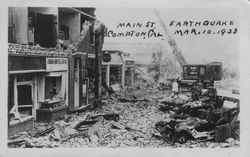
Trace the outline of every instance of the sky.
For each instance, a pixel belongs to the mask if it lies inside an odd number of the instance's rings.
[[[232,69],[234,71],[238,71],[239,65],[239,11],[235,8],[161,8],[157,9],[163,21],[171,35],[173,37],[188,63],[207,63],[215,61],[219,61],[222,62],[224,67]],[[164,48],[164,54],[170,57],[172,51],[167,41],[167,37],[160,24],[158,19],[151,8],[96,8],[96,17],[103,22],[107,28],[109,36],[105,36],[105,43],[120,43],[124,42],[128,43],[147,42],[161,43]],[[185,21],[201,22],[201,26],[196,25],[188,26],[183,25],[184,20]],[[128,33],[126,32],[136,31],[133,35],[122,37],[117,37],[119,33]],[[203,23],[205,21],[211,22],[215,21],[217,25],[211,26],[204,26]],[[189,33],[184,35],[176,34],[178,30],[184,31],[188,29]],[[150,37],[146,35],[134,35],[139,32],[151,32]],[[151,28],[156,34],[156,38],[153,34]],[[191,33],[191,30],[195,31],[197,34]],[[228,33],[221,34],[224,30]],[[176,25],[180,21],[182,25]],[[174,21],[172,26],[170,21]],[[135,22],[135,27],[132,26]]]

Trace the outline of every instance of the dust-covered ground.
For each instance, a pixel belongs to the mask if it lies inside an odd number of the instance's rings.
[[[232,138],[227,139],[225,142],[214,142],[213,140],[204,142],[198,142],[194,140],[190,140],[182,144],[177,142],[173,143],[162,139],[158,131],[155,130],[155,124],[160,121],[165,121],[171,116],[171,112],[163,112],[159,110],[159,99],[166,98],[173,93],[168,90],[160,90],[153,84],[141,83],[134,86],[135,87],[130,87],[110,96],[103,98],[103,103],[101,106],[86,111],[65,116],[62,120],[55,121],[50,123],[35,123],[34,129],[27,132],[23,132],[9,139],[9,147],[34,147],[43,148],[66,147],[105,147],[109,148],[130,147],[143,147],[141,148],[150,147],[154,148],[163,147],[169,147],[173,148],[178,147],[190,148],[201,147],[210,148],[233,147],[239,147],[239,139],[236,140]],[[101,116],[97,118],[97,122],[93,125],[89,125],[86,130],[80,131],[71,126],[80,121],[85,120],[89,117],[100,115],[104,115],[106,114],[111,114],[119,115],[119,118],[108,119]],[[39,132],[56,125],[55,129],[41,136],[34,136]],[[15,144],[10,144],[14,141],[23,141]]]

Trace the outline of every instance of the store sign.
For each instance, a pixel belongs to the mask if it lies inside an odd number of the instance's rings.
[[[46,58],[46,69],[50,71],[53,70],[67,70],[68,68],[68,59],[66,58]]]

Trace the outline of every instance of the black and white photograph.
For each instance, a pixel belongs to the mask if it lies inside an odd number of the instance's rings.
[[[25,5],[6,5],[6,29],[7,40],[0,44],[7,44],[7,49],[2,50],[7,56],[5,70],[7,74],[5,84],[6,89],[2,89],[6,94],[6,102],[2,101],[2,105],[6,111],[2,111],[6,120],[7,140],[4,145],[9,149],[14,150],[20,148],[50,149],[59,148],[101,148],[110,149],[131,148],[190,149],[204,148],[213,150],[224,149],[240,149],[242,142],[242,121],[241,111],[242,104],[241,75],[243,60],[241,62],[242,52],[242,11],[240,6],[205,5],[201,7],[193,6],[167,7],[167,2],[162,6],[135,7],[113,6],[69,5]]]

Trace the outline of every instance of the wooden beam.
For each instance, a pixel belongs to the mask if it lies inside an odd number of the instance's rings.
[[[13,71],[9,71],[9,74],[15,74],[28,73],[41,72],[46,72],[46,70],[44,69],[40,69],[42,70],[19,70]]]
[[[81,14],[91,18],[95,20],[97,19],[97,18],[93,16],[82,11],[75,8],[69,8]]]

